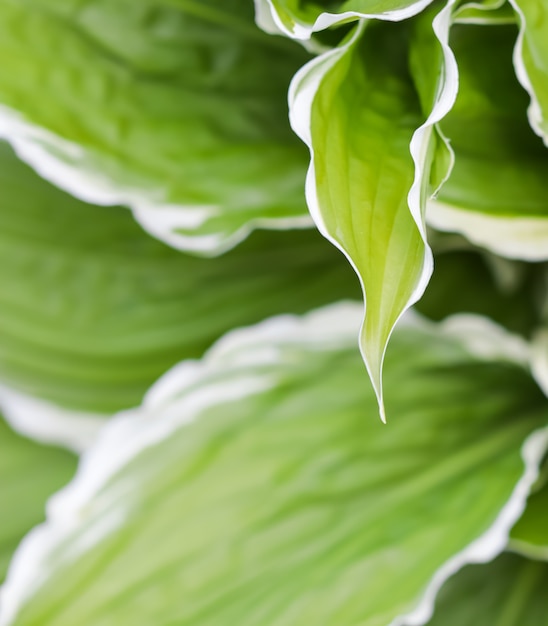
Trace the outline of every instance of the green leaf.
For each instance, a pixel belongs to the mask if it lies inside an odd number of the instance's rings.
[[[512,331],[528,337],[541,321],[540,308],[537,301],[539,293],[544,291],[543,283],[546,279],[542,268],[536,265],[500,259],[473,249],[463,250],[437,251],[435,247],[435,264],[432,278],[421,300],[416,304],[416,308],[423,314],[434,320],[440,320],[457,313],[472,313],[486,316]],[[497,264],[504,260],[511,266],[503,268],[509,276],[501,275]]]
[[[72,477],[76,466],[76,459],[72,454],[28,440],[13,432],[0,416],[0,583],[4,580],[11,557],[22,538],[34,526],[43,521],[45,514],[44,508],[46,500]]]
[[[304,40],[308,39],[316,32],[335,26],[363,18],[371,18],[392,21],[404,20],[417,14],[430,4],[433,0],[338,0],[327,4],[317,0],[255,0],[257,19],[258,24],[267,32],[281,32],[292,38]]]
[[[530,123],[535,132],[543,139],[544,143],[548,146],[548,8],[543,0],[509,0],[519,16],[520,31],[513,59],[518,78],[531,97],[531,101],[528,111],[528,115]]]
[[[516,550],[532,558],[548,560],[548,482],[543,483],[529,498],[527,502],[527,506],[522,516],[512,530],[510,537],[511,540],[510,545],[513,550]],[[543,479],[546,481],[546,475]]]
[[[447,149],[433,126],[451,107],[457,88],[456,68],[446,44],[451,10],[449,4],[432,22],[433,12],[429,11],[412,21],[394,24],[371,21],[361,23],[346,43],[309,63],[294,78],[290,92],[290,114],[293,128],[311,150],[311,163],[307,180],[307,199],[311,213],[320,231],[345,253],[360,278],[366,304],[365,318],[361,333],[361,348],[368,371],[376,391],[383,420],[382,365],[388,339],[399,317],[423,292],[432,270],[431,252],[426,243],[423,215],[426,199],[446,175],[446,171],[430,171],[434,154],[447,155]],[[420,63],[427,56],[428,64]]]
[[[254,25],[251,0],[173,0],[167,3],[156,0],[94,0],[84,3],[74,0],[0,0],[0,55],[4,61],[0,73],[0,134],[10,139],[22,157],[44,176],[84,200],[101,204],[127,204],[134,210],[135,216],[152,234],[178,248],[209,254],[226,250],[256,227],[285,228],[309,224],[302,192],[306,167],[306,153],[287,124],[287,89],[292,75],[310,56],[298,45],[280,37],[268,37]]]
[[[479,24],[489,25],[512,24],[516,22],[516,18],[515,13],[511,5],[505,0],[480,0],[473,2],[463,2],[454,12],[454,22],[458,23]]]
[[[548,195],[546,191],[546,172],[548,168],[548,152],[540,139],[530,130],[526,115],[528,97],[515,78],[511,64],[512,52],[517,32],[514,26],[485,27],[456,25],[452,28],[450,41],[459,67],[459,93],[454,107],[440,124],[443,132],[450,140],[455,154],[455,163],[451,175],[440,191],[437,200],[431,203],[427,217],[430,224],[442,230],[459,231],[475,243],[506,257],[530,260],[548,259]]]
[[[504,554],[488,565],[475,565],[467,567],[454,576],[440,592],[435,613],[428,626],[461,626],[469,624],[481,624],[492,626],[548,626],[548,614],[546,610],[546,588],[548,584],[548,564],[530,560],[511,554]]]
[[[53,187],[16,159],[5,144],[0,145],[0,292],[0,380],[21,391],[73,409],[107,413],[139,404],[147,388],[170,367],[182,359],[197,357],[228,329],[255,322],[275,313],[300,312],[346,297],[359,297],[359,285],[343,259],[316,231],[259,232],[220,259],[202,259],[182,254],[145,235],[125,208],[89,206]]]
[[[523,452],[527,465],[525,475],[519,448],[532,431],[547,423],[548,403],[524,368],[510,359],[516,344],[485,323],[480,345],[467,344],[469,326],[435,328],[410,321],[396,332],[386,362],[386,382],[398,390],[388,403],[394,419],[388,428],[373,418],[377,408],[373,389],[362,384],[363,366],[353,343],[362,312],[357,304],[333,306],[302,318],[280,317],[225,337],[201,362],[179,364],[154,386],[140,409],[108,423],[97,446],[88,453],[75,482],[55,500],[48,523],[23,545],[4,591],[3,625],[78,626],[257,625],[378,626],[415,607],[436,571],[436,585],[468,559],[492,556],[504,546],[508,531],[520,512],[546,446],[548,432],[544,429],[528,440]],[[508,350],[507,361],[486,359],[488,342],[496,350]],[[474,356],[471,348],[483,350],[484,356]]]

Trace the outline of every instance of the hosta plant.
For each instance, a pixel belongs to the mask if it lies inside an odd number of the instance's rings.
[[[480,623],[507,626],[548,626],[544,588],[548,579],[548,165],[548,8],[539,0],[339,0],[327,3],[316,0],[0,0],[0,319],[0,626],[406,626]]]

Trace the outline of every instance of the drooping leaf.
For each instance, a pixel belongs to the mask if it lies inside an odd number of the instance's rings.
[[[439,594],[434,616],[427,626],[463,626],[469,624],[483,624],[491,626],[548,626],[548,613],[546,609],[546,589],[548,585],[548,563],[530,560],[513,554],[505,553],[489,564],[468,566],[449,580]]]
[[[320,231],[346,254],[360,279],[366,303],[365,318],[361,333],[361,350],[378,397],[381,415],[384,419],[382,392],[382,363],[390,334],[402,312],[420,297],[431,273],[432,261],[423,224],[423,212],[427,197],[447,175],[446,168],[430,169],[434,155],[447,156],[447,148],[433,126],[450,108],[456,92],[456,70],[446,43],[451,10],[450,3],[441,13],[427,12],[414,20],[396,24],[371,21],[360,25],[343,45],[313,60],[296,75],[290,90],[290,114],[293,128],[309,147],[312,158],[307,180],[307,199],[311,213]],[[427,65],[420,63],[427,56]]]
[[[455,155],[454,169],[427,213],[429,222],[437,228],[461,232],[474,242],[504,256],[529,260],[548,259],[548,195],[546,191],[546,173],[548,169],[548,152],[542,142],[531,130],[526,117],[527,95],[516,80],[511,63],[513,48],[517,34],[516,28],[510,25],[494,27],[455,25],[451,31],[451,45],[455,53],[459,69],[459,94],[452,110],[440,124],[443,132],[450,139]]]
[[[3,60],[0,75],[0,134],[11,139],[21,155],[46,177],[84,200],[101,204],[125,204],[131,206],[137,219],[153,234],[177,248],[216,254],[246,236],[253,227],[268,226],[282,228],[309,223],[302,193],[307,155],[287,125],[287,88],[293,74],[309,57],[302,47],[283,38],[265,35],[254,24],[251,0],[174,0],[168,3],[157,0],[94,0],[84,3],[74,0],[1,0],[0,5],[0,54]]]
[[[0,584],[4,579],[10,559],[17,546],[26,533],[35,525],[43,521],[45,514],[44,507],[47,499],[71,479],[76,466],[76,458],[68,452],[39,444],[14,433],[0,417]]]
[[[338,0],[327,4],[319,0],[255,0],[257,19],[258,24],[267,32],[279,31],[290,37],[303,40],[309,39],[314,33],[327,28],[363,18],[373,18],[390,21],[404,20],[417,14],[428,6],[433,0]]]
[[[219,259],[201,259],[179,253],[148,236],[138,226],[125,208],[88,206],[48,184],[17,159],[5,144],[0,146],[0,357],[0,380],[23,392],[75,409],[109,413],[138,404],[149,386],[178,360],[200,356],[221,334],[234,327],[252,323],[279,312],[301,312],[341,298],[359,296],[357,281],[341,256],[313,230],[282,233],[259,232]]]
[[[52,504],[49,521],[26,542],[4,590],[3,625],[78,626],[257,625],[378,626],[413,608],[440,566],[445,575],[468,558],[492,556],[505,545],[508,530],[523,504],[546,445],[546,429],[530,439],[523,452],[528,468],[523,476],[522,443],[534,429],[547,423],[548,403],[524,368],[510,360],[513,343],[496,332],[491,338],[494,350],[510,349],[507,362],[474,356],[461,334],[411,323],[397,331],[386,361],[386,381],[399,392],[389,398],[393,421],[388,428],[375,419],[376,399],[371,387],[362,384],[363,366],[353,343],[362,312],[358,304],[326,308],[300,319],[284,316],[226,337],[200,362],[181,364],[159,381],[139,410],[109,422],[98,445],[90,451],[76,481]],[[487,326],[483,349],[491,334]]]

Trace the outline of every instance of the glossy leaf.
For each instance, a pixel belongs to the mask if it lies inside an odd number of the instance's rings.
[[[180,359],[197,357],[228,329],[258,321],[274,313],[303,311],[345,297],[360,296],[357,281],[339,253],[314,231],[260,232],[220,259],[204,259],[183,255],[143,233],[125,208],[89,206],[52,187],[14,157],[5,144],[0,149],[0,374],[1,380],[18,390],[69,408],[107,413],[137,405],[150,385]]]
[[[505,545],[508,529],[520,512],[546,445],[546,431],[534,435],[523,449],[528,468],[523,475],[522,444],[532,431],[547,423],[548,404],[524,368],[513,361],[514,342],[486,324],[481,337],[483,356],[475,356],[467,325],[437,328],[410,323],[396,332],[386,363],[386,380],[397,392],[389,397],[393,421],[388,428],[375,419],[376,399],[370,387],[362,384],[363,366],[353,344],[361,313],[359,306],[338,305],[300,318],[280,317],[225,337],[201,362],[178,365],[152,389],[141,409],[109,422],[98,445],[87,454],[76,481],[52,503],[49,520],[18,553],[17,565],[4,589],[2,626],[190,625],[235,624],[242,626],[270,625],[369,626],[384,624],[415,607],[435,573],[436,585],[467,559],[492,556]],[[507,350],[506,360],[489,360],[488,342],[495,351]]]
[[[310,57],[300,46],[282,38],[268,36],[255,27],[251,0],[174,0],[168,3],[157,0],[94,0],[84,3],[74,0],[1,0],[0,5],[0,54],[4,60],[0,73],[0,134],[11,139],[20,155],[48,179],[90,203],[131,205],[137,219],[154,235],[175,247],[212,255],[230,247],[256,227],[286,228],[310,223],[302,194],[307,155],[287,125],[287,90],[292,75]]]

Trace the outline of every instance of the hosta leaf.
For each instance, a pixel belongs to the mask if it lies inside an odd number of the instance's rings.
[[[434,615],[428,626],[462,626],[468,624],[483,624],[491,626],[548,626],[548,613],[546,609],[546,588],[548,584],[548,564],[505,553],[488,565],[474,565],[465,568],[446,584],[440,593]]]
[[[200,259],[174,251],[142,231],[125,208],[89,206],[53,187],[16,159],[6,144],[0,146],[0,362],[0,380],[24,392],[74,409],[103,412],[111,412],[138,404],[148,387],[173,364],[184,358],[197,357],[223,333],[236,326],[256,322],[273,313],[300,312],[345,297],[360,296],[357,282],[341,256],[315,231],[259,232],[220,259]]]
[[[505,0],[480,0],[475,2],[463,2],[454,12],[454,21],[459,23],[480,24],[492,25],[499,24],[516,23],[516,18],[515,13],[511,5]]]
[[[528,111],[529,120],[532,127],[539,136],[543,138],[544,143],[548,146],[548,8],[543,0],[509,0],[520,17],[520,31],[514,55],[514,62],[518,78],[531,97],[531,101]]]
[[[358,304],[326,308],[300,319],[285,316],[225,337],[202,361],[178,365],[153,387],[141,409],[109,422],[99,442],[86,456],[76,481],[51,504],[49,521],[23,545],[4,590],[2,625],[150,626],[231,624],[256,625],[378,626],[413,608],[437,570],[436,585],[467,559],[492,556],[505,545],[508,529],[520,512],[546,445],[546,429],[535,434],[523,448],[528,470],[524,473],[519,451],[525,438],[548,419],[547,401],[519,364],[475,356],[461,339],[469,335],[468,327],[435,330],[417,324],[398,329],[387,357],[386,380],[399,393],[391,398],[392,424],[387,428],[375,419],[376,399],[371,387],[362,384],[363,367],[353,343],[361,312]],[[516,345],[487,325],[480,340],[510,357]]]
[[[435,264],[433,276],[423,296],[416,306],[421,313],[435,320],[440,320],[456,313],[473,313],[487,316],[512,331],[527,336],[541,323],[541,313],[538,301],[539,292],[543,291],[543,274],[541,269],[535,265],[509,261],[513,266],[509,270],[515,273],[507,283],[502,282],[500,278],[494,271],[493,262],[497,260],[476,250],[471,249],[440,252],[435,251]]]
[[[326,7],[326,3],[316,0],[306,0],[302,2],[295,0],[255,0],[258,25],[268,32],[273,32],[273,24],[276,29],[290,37],[305,40],[310,38],[314,33],[330,27],[364,18],[373,18],[390,21],[397,21],[406,19],[417,14],[430,4],[433,0],[337,0]]]
[[[24,535],[35,525],[43,520],[45,515],[44,506],[47,498],[70,480],[76,467],[76,458],[68,452],[39,444],[14,433],[0,417],[0,584],[4,579],[11,556]]]
[[[546,483],[530,496],[527,502],[527,506],[522,516],[512,530],[511,535],[511,547],[533,558],[541,558],[548,561],[548,483]]]
[[[450,5],[436,17],[429,11],[413,21],[395,24],[371,21],[361,23],[346,43],[312,61],[295,76],[290,91],[291,125],[310,148],[311,162],[307,180],[307,199],[311,213],[320,231],[346,254],[360,279],[366,302],[365,318],[361,333],[362,353],[379,400],[381,415],[384,419],[382,392],[382,365],[386,346],[394,325],[404,310],[419,298],[427,283],[432,267],[431,253],[426,245],[422,211],[431,189],[431,177],[435,178],[435,188],[447,173],[430,170],[433,154],[448,152],[432,126],[450,107],[456,92],[456,70],[445,42],[449,25]],[[428,66],[418,63],[427,55]]]
[[[93,0],[84,3],[73,0],[0,0],[0,54],[4,60],[0,73],[0,134],[9,137],[23,157],[49,179],[84,200],[101,204],[128,204],[139,221],[156,236],[179,248],[212,254],[231,246],[256,226],[288,227],[309,223],[302,194],[306,164],[306,153],[288,127],[286,95],[291,76],[309,57],[300,46],[282,38],[268,36],[255,27],[251,0],[199,0],[174,0],[168,4],[157,0]]]
[[[454,108],[441,123],[442,130],[449,138],[455,154],[455,163],[451,175],[430,207],[428,218],[431,225],[444,230],[455,230],[464,234],[472,241],[504,256],[532,260],[548,259],[548,195],[546,191],[546,173],[548,169],[548,153],[542,142],[531,130],[526,117],[527,95],[516,80],[511,63],[512,52],[517,32],[514,26],[485,27],[456,25],[452,28],[451,41],[459,68],[459,93]]]

